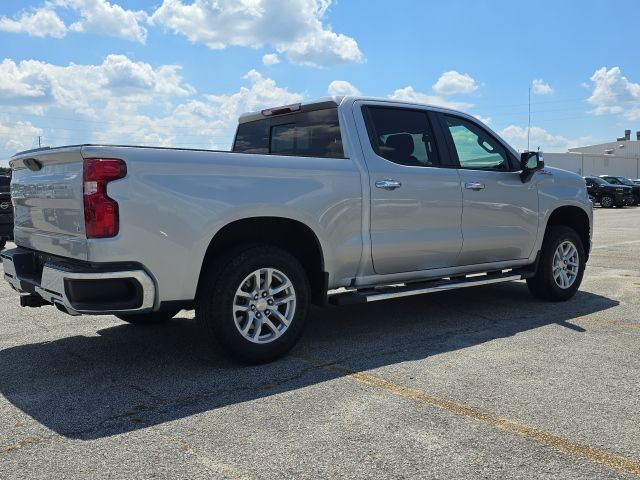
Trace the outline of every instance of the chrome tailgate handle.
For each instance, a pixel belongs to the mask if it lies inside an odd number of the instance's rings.
[[[401,187],[402,185],[400,181],[398,181],[390,179],[387,179],[383,180],[378,180],[375,182],[375,186],[382,189],[389,190],[393,190]]]
[[[476,190],[476,191],[481,190],[485,188],[485,185],[481,183],[477,182],[465,182],[464,185],[465,189]]]

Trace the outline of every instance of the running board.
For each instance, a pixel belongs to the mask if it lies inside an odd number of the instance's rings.
[[[524,279],[533,276],[533,272],[524,271],[510,271],[493,273],[450,279],[443,279],[412,283],[399,286],[389,286],[337,293],[328,295],[328,302],[333,305],[348,305],[368,303],[378,301],[424,294],[476,286],[492,284]]]

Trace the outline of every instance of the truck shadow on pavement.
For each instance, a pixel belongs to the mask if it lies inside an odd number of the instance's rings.
[[[341,372],[326,366],[334,361],[354,371],[363,371],[463,349],[553,324],[565,327],[556,333],[560,346],[585,330],[571,323],[573,319],[614,307],[618,302],[592,293],[580,292],[569,302],[553,304],[533,300],[523,283],[511,283],[395,300],[367,305],[313,309],[302,342],[286,357],[267,365],[249,367],[237,364],[203,339],[193,319],[177,318],[161,326],[141,327],[123,324],[101,330],[94,336],[74,336],[47,342],[10,347],[0,352],[0,393],[18,408],[48,428],[65,437],[87,440],[105,437],[141,429],[230,405],[248,402],[332,380],[341,376]],[[79,321],[92,322],[86,317]]]

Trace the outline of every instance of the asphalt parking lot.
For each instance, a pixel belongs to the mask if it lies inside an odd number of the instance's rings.
[[[569,303],[551,304],[534,301],[523,282],[466,289],[361,306],[315,309],[303,340],[288,357],[265,366],[246,367],[235,364],[201,340],[191,312],[183,312],[165,326],[135,327],[110,317],[69,317],[52,308],[20,309],[17,296],[4,281],[0,283],[0,479],[117,478],[576,478],[640,478],[640,208],[595,210],[594,247],[581,290]]]

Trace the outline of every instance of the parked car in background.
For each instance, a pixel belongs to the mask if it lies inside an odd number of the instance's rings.
[[[11,178],[7,176],[0,176],[0,249],[4,248],[6,241],[13,239],[13,231],[14,223],[13,210],[10,193],[10,184]]]
[[[587,187],[587,191],[593,203],[598,203],[605,208],[612,208],[615,206],[622,207],[628,202],[631,195],[631,187],[622,185],[614,185],[601,178],[588,176],[589,177],[584,177]]]
[[[636,206],[640,204],[640,185],[636,184],[631,180],[627,178],[622,176],[618,176],[600,175],[600,177],[609,183],[615,185],[619,185],[630,186],[633,198],[631,204]]]
[[[632,182],[637,185],[640,185],[640,179],[632,179]]]

